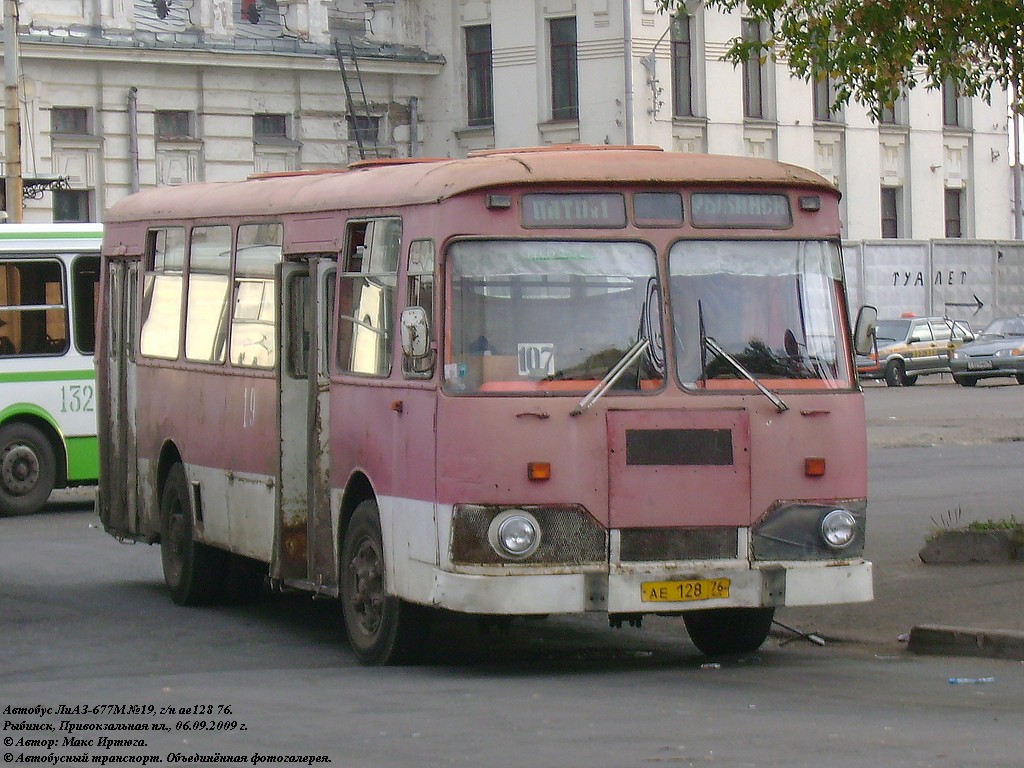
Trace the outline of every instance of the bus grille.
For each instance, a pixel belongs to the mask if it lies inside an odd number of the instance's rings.
[[[458,505],[453,513],[450,555],[452,564],[469,565],[546,565],[571,566],[606,563],[607,557],[607,534],[584,509],[577,507],[546,507],[525,505],[517,507],[534,515],[541,529],[541,542],[536,552],[524,559],[512,561],[502,557],[491,547],[488,538],[488,531],[493,518],[511,507],[484,505]]]
[[[662,529],[621,529],[620,534],[620,562],[646,562],[734,558],[738,557],[738,528],[666,528]]]

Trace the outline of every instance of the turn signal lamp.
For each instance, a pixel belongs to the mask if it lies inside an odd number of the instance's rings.
[[[826,463],[824,457],[805,457],[804,467],[805,475],[809,477],[821,477],[825,475],[826,467]]]
[[[545,481],[551,479],[551,466],[549,462],[528,462],[527,469],[528,479],[532,481]]]

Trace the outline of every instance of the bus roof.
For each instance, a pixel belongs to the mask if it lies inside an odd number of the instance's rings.
[[[110,223],[172,219],[207,219],[429,204],[475,190],[532,185],[623,183],[657,186],[700,183],[715,186],[751,182],[764,185],[792,185],[836,191],[834,186],[821,175],[802,167],[763,159],[719,155],[664,152],[659,147],[566,145],[555,147],[525,148],[475,153],[464,159],[402,159],[358,162],[344,169],[257,175],[241,181],[211,182],[146,190],[122,199],[106,211],[105,222]]]
[[[33,224],[14,223],[0,225],[0,252],[52,252],[65,249],[76,250],[99,250],[102,242],[103,229],[101,224],[91,223],[51,223]]]

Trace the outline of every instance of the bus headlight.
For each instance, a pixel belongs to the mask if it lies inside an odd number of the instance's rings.
[[[847,559],[862,556],[865,542],[866,499],[862,498],[834,499],[826,505],[807,501],[778,501],[751,529],[751,550],[754,561],[794,560]]]
[[[826,544],[833,549],[842,549],[850,545],[856,535],[857,523],[852,513],[845,509],[834,509],[823,517],[820,526],[821,535]]]
[[[535,517],[525,510],[513,509],[497,515],[492,521],[489,527],[488,536],[492,548],[503,557],[516,560],[527,558],[538,549],[541,539],[541,529]]]

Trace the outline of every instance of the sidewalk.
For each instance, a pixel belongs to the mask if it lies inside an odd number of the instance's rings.
[[[789,608],[778,611],[778,620],[801,631],[816,633],[828,641],[876,647],[880,653],[912,652],[983,656],[1024,660],[1024,562],[993,565],[927,565],[909,558],[902,562],[874,562],[875,599],[871,603],[809,608]]]

